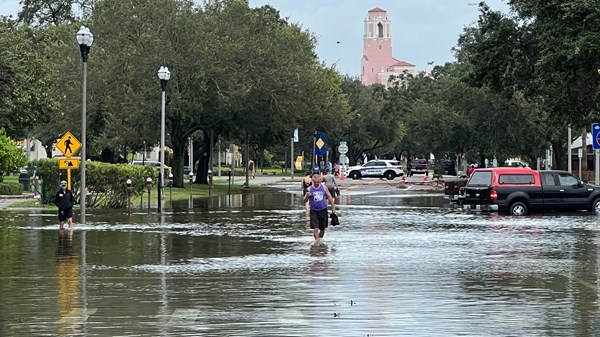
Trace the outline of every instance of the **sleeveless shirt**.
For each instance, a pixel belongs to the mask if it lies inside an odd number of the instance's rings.
[[[311,185],[309,189],[311,194],[310,201],[310,209],[316,211],[320,211],[327,208],[327,195],[324,188],[324,184],[319,184],[318,189]]]

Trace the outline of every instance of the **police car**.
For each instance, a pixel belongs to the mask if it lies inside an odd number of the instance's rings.
[[[353,179],[359,179],[365,177],[374,177],[385,178],[392,181],[395,177],[404,175],[402,166],[399,161],[393,160],[372,160],[362,165],[350,167],[347,170],[347,176]]]

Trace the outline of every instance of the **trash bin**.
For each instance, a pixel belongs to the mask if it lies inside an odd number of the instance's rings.
[[[23,191],[25,192],[29,192],[30,190],[30,176],[28,172],[21,172],[19,176],[18,181],[23,187]]]

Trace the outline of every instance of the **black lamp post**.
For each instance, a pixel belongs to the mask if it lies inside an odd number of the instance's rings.
[[[133,188],[132,185],[132,181],[131,179],[127,179],[126,183],[128,199],[128,215],[131,215],[131,196]]]
[[[86,124],[87,126],[86,117],[86,113],[87,105],[86,107],[87,77],[87,62],[90,49],[94,39],[93,35],[87,27],[81,26],[79,30],[76,34],[76,39],[80,47],[80,50],[83,63],[82,97],[81,137],[81,151],[80,170],[81,174],[80,179],[80,201],[81,199],[80,205],[81,223],[84,224],[85,222],[87,194],[86,187]]]
[[[148,177],[146,180],[146,186],[148,194],[148,213],[150,213],[151,203],[151,198],[150,200],[152,187],[153,186],[152,182],[152,178]]]

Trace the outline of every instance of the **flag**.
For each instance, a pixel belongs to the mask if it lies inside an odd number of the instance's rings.
[[[298,132],[298,128],[297,128],[294,130],[293,141],[297,143],[299,140]]]

